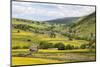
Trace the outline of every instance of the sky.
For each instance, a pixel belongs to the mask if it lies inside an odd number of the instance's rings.
[[[51,20],[60,18],[69,17],[80,17],[88,15],[94,12],[95,11],[95,7],[93,6],[85,6],[75,5],[71,5],[57,4],[43,3],[28,2],[19,2],[13,1],[12,4],[12,17],[15,18],[20,18],[32,20],[41,21]]]

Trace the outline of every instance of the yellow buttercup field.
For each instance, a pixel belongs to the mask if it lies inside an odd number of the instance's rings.
[[[12,60],[12,64],[15,65],[29,65],[38,64],[42,64],[55,63],[60,63],[60,61],[47,59],[35,58],[31,58],[19,57],[13,57]]]

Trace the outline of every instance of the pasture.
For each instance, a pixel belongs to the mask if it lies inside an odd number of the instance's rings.
[[[39,64],[44,64],[59,63],[63,63],[67,62],[65,63],[74,62],[89,61],[95,61],[95,50],[92,51],[94,52],[91,52],[87,49],[73,50],[45,50],[41,49],[36,53],[34,53],[30,56],[23,56],[25,57],[21,56],[22,54],[27,55],[29,50],[27,49],[15,49],[17,50],[12,50],[12,57],[13,55],[12,60],[13,66],[20,65],[32,65],[36,64],[34,65]]]
[[[12,63],[13,65],[11,66],[22,65],[28,65],[39,64],[43,64],[54,63],[58,63],[60,62],[56,60],[44,59],[38,58],[34,58],[22,57],[12,57]]]
[[[82,39],[76,39],[74,38],[75,34],[73,37],[67,36],[65,36],[70,34],[66,33],[68,32],[64,26],[64,25],[59,24],[55,24],[45,23],[35,21],[33,22],[34,21],[27,22],[18,20],[20,21],[18,21],[14,19],[13,18],[12,27],[12,66],[23,65],[29,65],[46,64],[62,63],[77,62],[94,61],[95,61],[96,56],[95,53],[95,43],[91,50],[89,47],[88,49],[87,45],[89,42],[88,40]],[[28,55],[29,53],[29,48],[31,45],[35,45],[39,46],[42,45],[41,49],[40,47],[38,51],[39,52],[33,53],[31,54],[33,55]],[[62,49],[52,49],[54,48],[58,48],[59,44],[61,48],[64,48]],[[51,34],[53,35],[55,35],[55,37],[52,37]],[[62,34],[67,34],[65,35]],[[85,47],[84,45],[85,43]],[[82,45],[82,49],[81,47]],[[52,33],[53,31],[53,34]],[[47,48],[44,48],[45,47]]]

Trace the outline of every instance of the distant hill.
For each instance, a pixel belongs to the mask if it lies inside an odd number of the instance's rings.
[[[84,37],[88,37],[89,35],[89,34],[93,33],[94,35],[96,32],[95,28],[96,30],[95,25],[96,27],[96,12],[93,13],[87,16],[81,18],[81,20],[75,23],[73,23],[73,25],[71,27],[72,29],[77,31],[78,36]]]
[[[68,25],[74,22],[80,18],[81,17],[64,17],[66,18],[61,18],[52,20],[48,20],[45,22],[55,23],[59,23],[60,24],[65,23],[63,24],[68,24]]]

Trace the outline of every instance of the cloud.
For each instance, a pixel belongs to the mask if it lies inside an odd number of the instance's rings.
[[[53,4],[38,3],[23,2],[13,2],[12,5],[12,13],[13,17],[22,18],[29,19],[40,20],[40,21],[53,19],[67,17],[77,17],[87,15],[95,11],[95,7],[88,6],[84,6],[72,5],[67,5]],[[36,18],[33,18],[34,17]]]
[[[95,7],[89,6],[84,6],[74,5],[76,6],[70,5],[65,5],[67,6],[63,5],[57,5],[57,8],[61,10],[60,11],[66,15],[68,17],[74,16],[75,17],[84,16],[90,14],[95,11]]]

